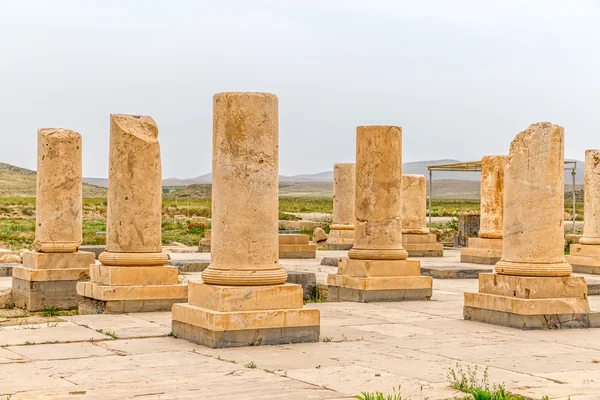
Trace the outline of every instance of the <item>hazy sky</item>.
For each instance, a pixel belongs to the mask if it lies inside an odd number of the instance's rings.
[[[119,0],[50,0],[44,1],[0,0],[0,162],[36,169],[36,132],[39,127],[68,127],[83,134],[84,176],[107,177],[108,164],[109,113],[150,114],[158,123],[165,177],[194,177],[210,171],[212,138],[212,95],[224,91],[269,91],[279,96],[280,173],[286,175],[331,170],[333,163],[354,161],[356,125],[390,124],[403,126],[404,162],[449,158],[473,160],[487,154],[505,154],[513,137],[531,123],[547,120],[565,127],[566,157],[581,159],[586,148],[600,148],[600,1],[526,0],[481,1],[317,0]]]

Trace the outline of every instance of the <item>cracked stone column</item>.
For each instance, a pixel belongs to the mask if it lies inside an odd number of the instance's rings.
[[[355,183],[356,171],[354,163],[336,163],[334,166],[333,208],[333,223],[330,227],[330,231],[325,248],[332,250],[348,250],[352,248],[354,240],[355,200]]]
[[[423,175],[404,174],[402,177],[402,234],[403,246],[408,253],[409,257],[439,257],[443,256],[443,245],[437,243],[436,235],[429,233],[426,220],[427,214],[427,194],[426,181]]]
[[[328,276],[329,291],[328,295],[331,300],[367,301],[388,301],[410,299],[425,299],[431,297],[431,277],[420,277],[420,263],[416,260],[406,260],[408,255],[402,244],[402,133],[401,127],[391,126],[358,126],[356,136],[357,144],[356,148],[355,233],[354,247],[349,251],[349,258],[341,259],[337,273]]]
[[[278,205],[278,101],[276,95],[265,93],[221,93],[214,96],[213,132],[213,166],[211,248],[211,264],[202,274],[203,283],[190,282],[189,303],[173,306],[173,332],[176,336],[211,347],[228,347],[250,345],[317,341],[319,337],[319,311],[315,309],[303,309],[303,291],[301,285],[286,284],[287,274],[279,264]]]
[[[100,254],[99,259],[102,264],[92,265],[90,271],[91,281],[78,284],[78,293],[85,298],[80,305],[80,313],[118,313],[169,310],[174,302],[187,300],[187,287],[178,284],[178,272],[176,267],[166,266],[169,257],[162,252],[161,237],[162,213],[162,170],[158,137],[158,127],[150,116],[122,115],[110,115],[110,153],[109,164],[106,251]]]
[[[38,129],[38,160],[37,175],[35,251],[24,255],[23,266],[13,268],[13,283],[12,296],[16,306],[31,311],[36,311],[50,306],[63,309],[69,309],[78,305],[76,285],[79,280],[88,279],[89,265],[95,261],[93,253],[77,252],[82,240],[82,142],[80,133],[67,129]]]
[[[584,189],[584,224],[583,235],[580,239],[578,244],[570,244],[570,255],[566,257],[575,272],[594,274],[600,274],[600,150],[587,150],[585,154]]]
[[[493,265],[497,263],[501,258],[502,252],[502,248],[504,204],[504,172],[508,158],[507,156],[484,156],[481,161],[481,176],[480,199],[481,208],[480,215],[480,230],[477,238],[469,238],[468,243],[468,247],[461,249],[461,262],[466,262]]]
[[[516,136],[512,143],[505,171],[504,188],[504,213],[502,259],[495,266],[496,274],[479,274],[479,293],[465,293],[464,318],[525,329],[545,329],[590,327],[600,322],[590,317],[585,278],[571,276],[571,267],[564,259],[564,128],[547,122],[534,124]]]

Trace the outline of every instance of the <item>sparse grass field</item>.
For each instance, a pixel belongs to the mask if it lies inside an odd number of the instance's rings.
[[[207,230],[188,226],[190,221],[194,217],[201,217],[210,218],[211,210],[211,199],[188,199],[166,198],[163,201],[163,243],[167,244],[174,241],[193,246],[197,245]],[[18,250],[25,248],[31,248],[35,234],[35,197],[0,197],[0,247]],[[84,217],[83,228],[83,243],[89,245],[101,245],[105,243],[107,199],[103,198],[86,198],[83,202]],[[287,213],[316,213],[333,214],[333,199],[329,197],[298,197],[282,196],[279,201],[280,220],[295,220],[299,218]],[[456,217],[463,212],[479,210],[479,201],[471,199],[433,199],[432,216],[447,216]],[[583,203],[578,201],[576,211],[579,216],[583,216]],[[571,206],[566,198],[565,211],[571,213]],[[308,231],[303,233],[312,234]]]

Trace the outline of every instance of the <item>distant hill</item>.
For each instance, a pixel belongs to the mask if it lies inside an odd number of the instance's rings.
[[[0,197],[35,197],[36,189],[36,172],[31,170],[10,165],[11,164],[0,163]],[[88,198],[104,198],[108,195],[106,188],[87,184],[83,184],[83,197]]]

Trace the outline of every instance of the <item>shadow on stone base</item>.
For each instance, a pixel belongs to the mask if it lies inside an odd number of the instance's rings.
[[[341,244],[327,243],[322,247],[327,250],[348,250],[352,249],[353,245],[354,244]]]
[[[323,257],[321,260],[320,265],[330,266],[337,267],[339,263],[340,257]]]
[[[13,267],[21,267],[22,265],[23,264],[13,263],[0,263],[0,277],[8,277],[12,276]]]
[[[83,315],[96,314],[118,314],[131,313],[148,312],[171,311],[173,304],[178,303],[186,302],[188,298],[178,299],[138,300],[113,300],[109,301],[97,300],[78,296],[79,300],[78,304],[79,308],[79,314]]]
[[[320,326],[293,327],[239,330],[229,331],[213,331],[200,327],[174,320],[172,324],[172,332],[175,337],[212,348],[222,348],[248,346],[285,344],[311,342],[319,342]]]
[[[15,307],[30,311],[39,311],[47,307],[54,307],[61,310],[67,310],[75,308],[79,305],[80,298],[76,292],[77,280],[43,281],[30,281],[12,277],[12,297]]]
[[[328,288],[327,301],[332,302],[348,301],[368,303],[369,302],[388,302],[429,300],[432,296],[432,289],[404,289],[382,290],[363,290],[330,285]]]
[[[529,315],[523,315],[468,306],[464,306],[463,311],[463,315],[465,320],[481,322],[491,324],[526,330],[531,330],[542,329],[546,330],[569,329],[594,328],[600,328],[600,312],[595,312],[572,314],[551,314]]]

